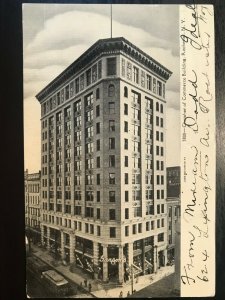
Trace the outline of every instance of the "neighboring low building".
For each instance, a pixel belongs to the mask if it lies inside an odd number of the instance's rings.
[[[176,228],[176,223],[180,215],[180,168],[181,167],[178,166],[174,167],[168,167],[167,170],[167,201],[168,223],[168,253],[167,251],[168,256],[168,260],[170,260],[174,259],[175,251]]]
[[[40,241],[40,189],[41,175],[40,171],[37,173],[28,174],[28,170],[26,170],[25,173],[25,218],[26,232],[30,239],[31,237],[34,243],[35,242]]]

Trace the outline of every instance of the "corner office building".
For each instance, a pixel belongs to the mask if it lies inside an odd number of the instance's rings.
[[[172,73],[124,38],[100,39],[85,52],[36,96],[41,105],[42,117],[42,169],[41,220],[42,243],[68,261],[90,272],[104,281],[116,280],[121,284],[128,276],[129,268],[132,264],[134,273],[139,274],[156,271],[158,267],[165,265],[167,257],[166,253],[167,240],[166,177],[165,154],[165,115],[166,111],[165,84]]]

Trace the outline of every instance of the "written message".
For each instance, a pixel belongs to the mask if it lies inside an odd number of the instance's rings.
[[[193,4],[180,6],[180,48],[181,120],[182,127],[181,132],[181,270],[180,278],[181,280],[181,296],[210,296],[214,295],[215,289],[215,93],[214,70],[214,21],[213,6],[207,5],[197,5]]]

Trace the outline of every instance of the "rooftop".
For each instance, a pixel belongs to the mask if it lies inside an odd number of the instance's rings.
[[[114,38],[100,39],[96,42],[89,48],[77,59],[70,65],[52,81],[43,89],[35,96],[40,101],[42,100],[56,88],[66,80],[70,78],[78,71],[97,57],[102,53],[113,52],[118,52],[122,51],[136,60],[166,80],[171,76],[172,72],[151,57],[126,39],[122,37],[118,37]]]

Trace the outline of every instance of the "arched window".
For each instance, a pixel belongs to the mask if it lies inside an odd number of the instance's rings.
[[[124,90],[124,97],[126,97],[127,99],[128,95],[128,89],[125,85]]]
[[[108,88],[108,96],[111,97],[115,95],[115,86],[112,84],[110,84]]]
[[[159,111],[159,104],[160,103],[156,102],[156,111]]]
[[[161,104],[160,107],[160,112],[163,113],[163,104]]]

